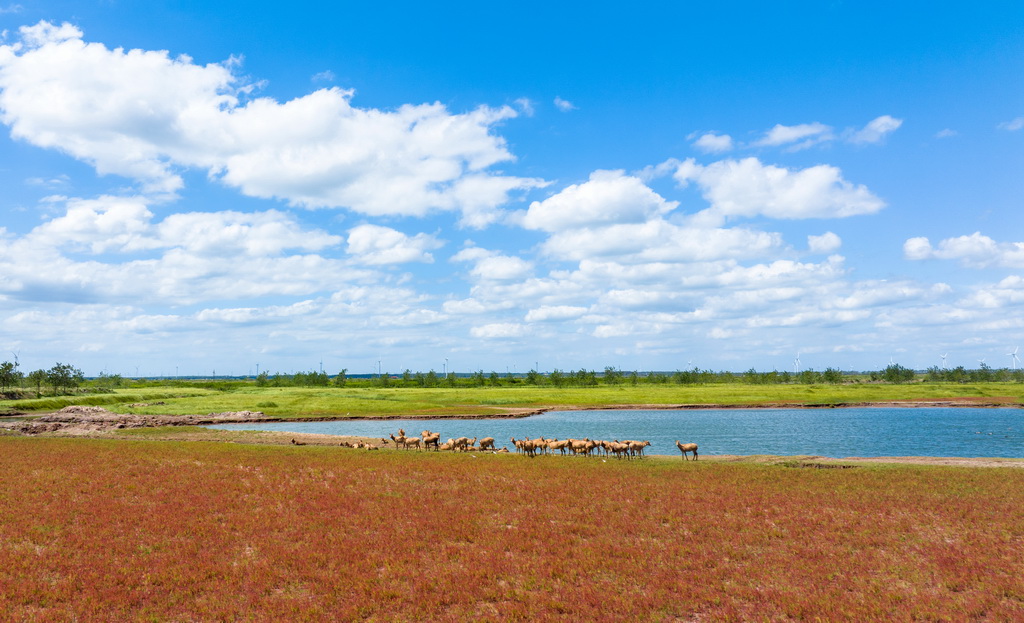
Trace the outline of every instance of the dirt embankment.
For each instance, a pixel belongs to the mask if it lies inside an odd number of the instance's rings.
[[[41,416],[32,420],[0,423],[0,427],[29,435],[45,433],[88,434],[120,429],[168,426],[184,426],[261,421],[269,419],[262,412],[244,411],[179,416],[159,415],[118,414],[101,407],[81,406],[72,405],[64,408],[57,412]]]

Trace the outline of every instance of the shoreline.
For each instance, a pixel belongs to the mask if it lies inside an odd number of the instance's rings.
[[[17,417],[0,417],[0,430],[12,437],[70,437],[100,439],[171,441],[198,441],[268,445],[296,445],[350,447],[357,442],[389,451],[396,450],[381,438],[328,434],[249,430],[230,431],[205,427],[218,424],[285,424],[293,422],[436,420],[517,419],[554,411],[745,409],[823,409],[846,408],[1022,408],[1019,403],[988,399],[916,399],[901,401],[882,401],[832,404],[806,403],[719,404],[709,403],[588,405],[558,405],[526,409],[507,409],[504,413],[420,414],[369,416],[271,416],[252,411],[212,413],[205,415],[156,415],[118,414],[100,407],[67,407],[57,412]],[[877,457],[832,457],[817,455],[719,455],[703,454],[701,460],[714,463],[731,462],[772,464],[787,467],[849,467],[873,464],[1024,468],[1024,458],[986,457],[881,456]],[[647,457],[657,462],[679,460],[675,454],[658,454]]]
[[[519,419],[554,411],[591,411],[614,410],[632,411],[649,410],[731,410],[754,409],[803,409],[812,410],[858,408],[990,408],[1024,409],[1024,403],[987,399],[983,400],[961,399],[913,399],[904,401],[865,401],[838,403],[810,403],[788,402],[752,403],[636,403],[593,405],[555,405],[525,409],[507,409],[506,413],[417,414],[351,415],[280,416],[264,415],[260,422],[321,422],[344,421],[400,420],[459,420],[482,419]],[[219,420],[215,423],[243,423],[255,421],[247,419],[234,422]],[[158,417],[203,418],[198,415],[167,416]]]

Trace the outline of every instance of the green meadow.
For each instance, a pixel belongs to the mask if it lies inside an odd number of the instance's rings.
[[[119,388],[105,392],[0,401],[0,412],[29,414],[51,411],[73,404],[102,406],[119,413],[184,415],[250,410],[277,417],[360,417],[414,415],[500,415],[519,410],[552,407],[592,407],[634,405],[674,405],[679,404],[749,406],[784,404],[837,405],[877,402],[943,400],[1014,405],[1024,404],[1024,384],[1014,382],[885,384],[881,383],[758,385],[731,383],[700,385],[654,384],[625,384],[587,387],[561,387],[520,385],[497,387],[259,387],[251,383],[177,383],[173,385]]]

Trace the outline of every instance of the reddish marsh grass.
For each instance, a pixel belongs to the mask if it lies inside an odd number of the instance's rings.
[[[1021,470],[896,467],[819,470],[737,464],[600,461],[575,458],[372,453],[332,448],[252,447],[223,444],[0,438],[0,619],[33,621],[196,620],[598,620],[686,621],[753,620],[1023,620],[1024,609],[1024,474]]]

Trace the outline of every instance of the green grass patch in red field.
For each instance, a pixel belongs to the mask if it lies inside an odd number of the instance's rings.
[[[347,620],[410,621],[516,620],[657,621],[702,620],[1022,620],[1024,613],[1024,470],[897,467],[822,469],[702,462],[625,462],[508,456],[364,452],[322,447],[264,447],[229,444],[10,438],[0,438],[0,619],[42,621],[93,620]]]

